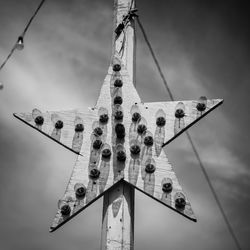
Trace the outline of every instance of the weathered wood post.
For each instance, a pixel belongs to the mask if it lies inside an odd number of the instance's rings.
[[[121,182],[114,188],[104,194],[103,207],[102,232],[101,245],[101,250],[130,250],[134,249],[134,188],[130,186],[125,182]],[[121,55],[122,63],[126,66],[129,76],[134,84],[135,78],[135,23],[132,18],[129,25],[123,30],[124,34],[121,34],[121,38],[117,38],[117,34],[113,32],[112,49],[112,60],[119,51],[123,52],[122,57]],[[123,17],[128,14],[129,9],[134,9],[134,0],[114,0],[114,22],[113,29],[114,32],[121,22],[122,24]]]
[[[196,221],[191,205],[184,192],[167,157],[166,153],[162,148],[169,143],[191,126],[221,104],[224,100],[218,99],[209,100],[205,97],[191,101],[178,101],[146,103],[142,102],[134,86],[135,52],[135,28],[134,24],[135,10],[135,0],[115,0],[113,40],[111,63],[103,84],[95,107],[75,110],[42,112],[34,108],[31,113],[24,113],[14,114],[18,119],[72,151],[78,155],[70,179],[63,197],[59,200],[57,213],[50,228],[51,233],[56,230],[104,195],[101,250],[132,250],[134,246],[134,192],[135,188],[176,212],[191,220]]]

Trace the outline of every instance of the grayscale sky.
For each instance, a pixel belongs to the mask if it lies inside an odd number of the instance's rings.
[[[69,250],[98,250],[100,245],[102,198],[57,231],[51,234],[48,229],[57,209],[57,202],[63,194],[76,158],[74,154],[14,118],[12,112],[29,112],[36,107],[43,111],[52,110],[67,110],[81,107],[86,108],[94,105],[110,62],[111,48],[113,0],[47,0],[25,36],[25,49],[16,52],[0,74],[0,80],[4,85],[4,89],[0,91],[0,200],[0,245],[2,250]],[[137,0],[139,14],[161,64],[170,86],[177,100],[192,100],[204,95],[210,98],[224,98],[225,103],[189,130],[192,136],[227,215],[244,250],[250,248],[250,217],[249,213],[250,199],[250,169],[249,124],[250,59],[249,9],[246,1],[230,0],[211,1],[175,0]],[[197,223],[192,222],[136,191],[135,250],[216,250],[231,250],[236,249],[184,133],[165,149],[170,160],[191,202],[198,219]],[[2,62],[6,56],[40,1],[36,0],[0,0],[0,61]],[[139,30],[137,30],[137,90],[144,101],[167,101],[169,98],[164,88]]]

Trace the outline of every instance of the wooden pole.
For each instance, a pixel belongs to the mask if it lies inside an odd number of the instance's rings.
[[[134,189],[124,182],[120,182],[110,191],[104,195],[103,212],[102,227],[102,231],[101,250],[134,250]]]
[[[102,229],[101,246],[101,250],[134,250],[134,188],[122,181],[120,182],[104,195],[103,206]],[[122,58],[122,62],[125,66],[133,83],[135,82],[135,36],[134,31],[135,25],[133,19],[122,34],[125,38],[121,36],[118,40],[113,32],[112,60],[115,54],[120,50],[121,46],[124,46]],[[127,15],[128,11],[131,7],[134,8],[135,4],[135,0],[114,0],[114,31],[125,15]]]

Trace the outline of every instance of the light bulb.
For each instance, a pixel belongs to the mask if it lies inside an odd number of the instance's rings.
[[[22,36],[19,36],[15,46],[17,48],[15,49],[22,50],[24,47],[24,41]]]

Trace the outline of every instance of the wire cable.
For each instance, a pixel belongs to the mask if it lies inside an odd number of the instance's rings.
[[[224,220],[227,227],[236,245],[238,250],[241,250],[241,247],[237,238],[229,221],[219,199],[213,186],[209,178],[209,176],[207,172],[199,154],[191,137],[189,133],[186,130],[186,134],[195,155],[197,159],[201,169],[204,175],[210,189],[213,195],[215,200]],[[170,97],[171,101],[175,101],[172,93],[169,87],[166,79],[162,71],[159,63],[156,57],[150,42],[149,41],[147,35],[143,26],[138,16],[137,15],[137,19],[136,19],[141,30],[146,43],[147,44],[150,51],[152,57],[155,63],[163,82],[166,89]]]
[[[42,0],[38,6],[36,10],[29,20],[20,36],[18,36],[24,38],[25,35],[33,20],[39,11],[43,4],[44,4],[45,0]],[[3,62],[0,67],[0,71],[1,71],[8,61],[14,52],[15,51],[17,42],[16,42],[12,48],[10,52],[6,58]]]

